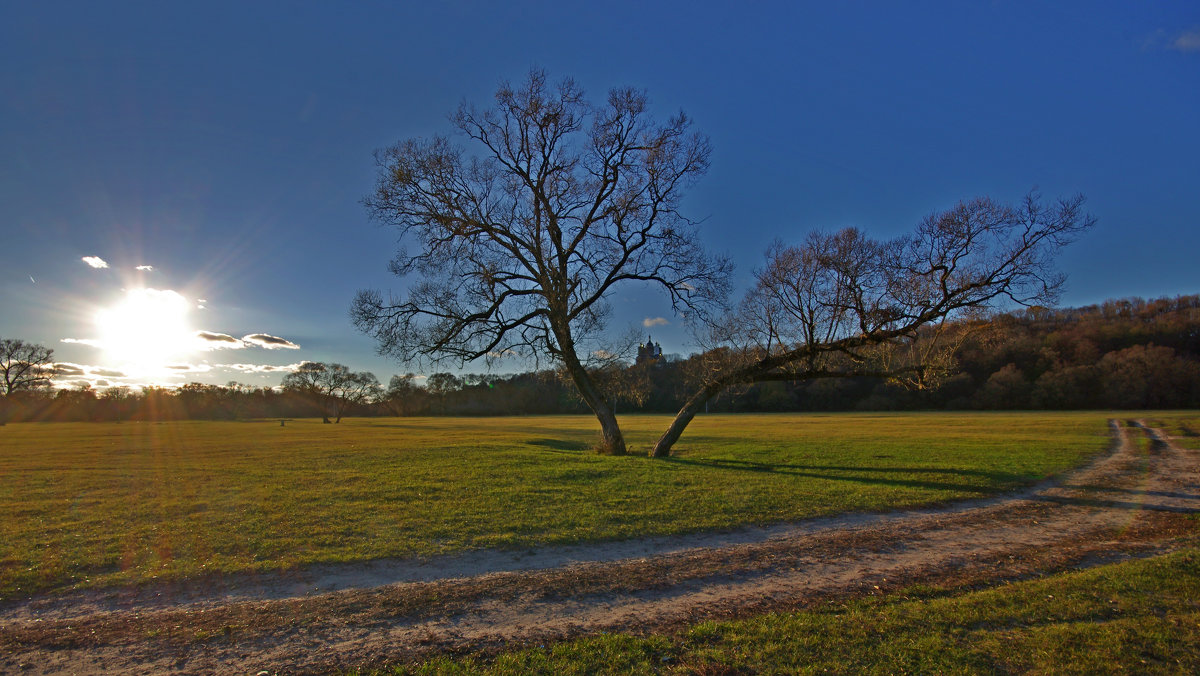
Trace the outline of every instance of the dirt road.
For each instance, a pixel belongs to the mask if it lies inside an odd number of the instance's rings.
[[[151,588],[105,590],[34,598],[0,606],[0,672],[27,673],[299,673],[384,664],[448,649],[485,649],[601,631],[666,631],[705,619],[797,607],[831,597],[879,593],[919,581],[968,584],[1014,578],[1170,549],[1173,536],[1189,528],[1186,515],[1200,512],[1200,451],[1182,450],[1159,432],[1113,421],[1113,451],[1062,481],[999,498],[928,510],[819,519],[772,528],[519,552],[477,552],[427,561],[386,561],[340,566],[321,566],[277,576],[242,576]],[[1150,438],[1149,453],[1138,452],[1141,437]]]

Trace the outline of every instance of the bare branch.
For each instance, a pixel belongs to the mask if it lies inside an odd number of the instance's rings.
[[[417,278],[399,298],[371,290],[359,292],[350,311],[357,327],[375,338],[379,351],[405,363],[488,360],[499,354],[535,359],[544,355],[561,364],[601,422],[605,445],[619,451],[625,447],[602,385],[590,373],[580,346],[600,336],[609,310],[605,302],[616,286],[633,281],[649,282],[661,288],[678,311],[704,317],[724,301],[731,267],[726,259],[704,253],[694,224],[677,211],[685,190],[707,171],[710,145],[682,113],[661,124],[649,117],[645,92],[630,88],[614,89],[603,106],[589,105],[580,87],[569,78],[553,85],[542,70],[533,70],[519,87],[502,83],[490,108],[481,110],[464,103],[450,119],[471,152],[443,137],[405,141],[376,153],[379,173],[375,191],[364,202],[376,220],[395,227],[417,253],[399,252],[390,269],[399,276]]]

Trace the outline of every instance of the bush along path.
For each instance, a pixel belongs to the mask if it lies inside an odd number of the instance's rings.
[[[927,510],[829,518],[769,528],[519,552],[476,552],[430,561],[390,561],[317,567],[282,575],[247,576],[172,585],[39,596],[0,607],[0,671],[27,673],[139,672],[228,673],[306,673],[377,667],[448,653],[481,653],[604,632],[675,632],[701,621],[800,608],[831,599],[885,594],[917,584],[968,587],[1166,552],[1196,541],[1200,496],[1200,451],[1183,449],[1161,432],[1134,421],[1112,421],[1113,451],[1063,479],[1004,497]]]

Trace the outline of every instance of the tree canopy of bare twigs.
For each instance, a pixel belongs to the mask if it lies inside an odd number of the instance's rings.
[[[36,388],[48,385],[56,372],[53,363],[53,350],[38,344],[30,343],[17,339],[0,339],[0,370],[3,374],[2,394],[8,396],[19,390]]]
[[[320,407],[328,423],[328,416],[334,416],[334,422],[338,424],[350,406],[364,402],[371,398],[382,394],[382,389],[375,375],[369,372],[354,372],[342,364],[315,362],[304,362],[294,371],[286,375],[282,381],[282,387],[308,397]]]
[[[703,403],[728,387],[758,381],[873,376],[915,387],[928,386],[951,362],[954,350],[969,323],[952,321],[1003,303],[1038,305],[1053,303],[1065,279],[1053,269],[1057,250],[1094,224],[1094,219],[1082,212],[1082,195],[1047,204],[1033,191],[1016,207],[979,197],[925,218],[911,235],[888,241],[876,240],[853,228],[833,233],[813,232],[799,245],[774,244],[766,253],[766,263],[735,314],[711,325],[709,344],[694,374],[698,386],[652,451],[653,456],[666,455]]]
[[[351,311],[356,326],[376,339],[379,351],[404,363],[485,360],[508,356],[551,359],[563,368],[601,424],[601,451],[622,454],[626,447],[609,399],[588,368],[610,311],[606,300],[617,286],[637,281],[660,287],[678,311],[700,316],[727,294],[730,266],[725,259],[707,255],[699,245],[695,225],[677,209],[684,192],[708,168],[710,145],[682,112],[660,123],[649,116],[646,93],[632,88],[613,89],[603,104],[589,104],[579,86],[569,78],[552,85],[543,71],[533,70],[519,87],[500,85],[492,107],[482,110],[464,103],[450,119],[465,148],[446,137],[407,140],[376,153],[380,173],[374,193],[364,201],[374,218],[398,228],[412,252],[400,250],[390,264],[392,272],[411,281],[399,297],[372,290],[358,292]]]

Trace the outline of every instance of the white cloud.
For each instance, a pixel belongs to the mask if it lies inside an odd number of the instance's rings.
[[[65,378],[81,378],[85,379],[106,378],[125,378],[128,374],[123,371],[94,365],[87,365],[68,362],[59,362],[53,365],[57,369],[56,381]]]
[[[249,344],[269,349],[300,349],[299,345],[280,337],[262,333],[256,333],[243,336],[242,341]]]
[[[60,362],[52,365],[55,370],[58,377],[75,377],[85,375],[87,366],[66,362]]]
[[[205,373],[211,371],[213,367],[207,364],[199,364],[182,363],[178,364],[174,364],[168,365],[165,367],[174,373]]]
[[[86,345],[91,347],[102,348],[103,346],[100,340],[92,339],[86,339],[64,338],[59,341],[65,343]]]
[[[225,364],[219,365],[219,368],[245,373],[259,373],[290,372],[295,371],[301,364],[297,363],[282,366],[276,365],[238,363],[236,364]]]
[[[93,268],[101,269],[110,267],[108,263],[99,257],[95,256],[85,256],[80,259]]]
[[[660,326],[668,325],[671,323],[666,318],[660,317],[656,317],[652,318],[648,317],[643,319],[642,323],[644,327],[649,328]]]
[[[229,349],[241,349],[246,347],[246,343],[239,339],[227,334],[207,331],[198,331],[194,334],[199,343],[199,349],[206,350]]]
[[[154,270],[154,267],[151,265],[138,265],[135,269],[139,271],[144,271],[148,272]]]
[[[1200,51],[1200,27],[1197,27],[1181,33],[1171,42],[1171,48],[1183,52],[1196,52]]]

